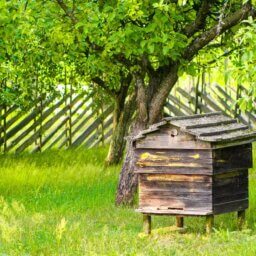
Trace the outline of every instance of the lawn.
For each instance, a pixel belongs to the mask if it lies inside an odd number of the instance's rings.
[[[216,217],[215,231],[210,237],[204,234],[204,218],[185,218],[185,224],[187,229],[185,234],[174,233],[162,228],[173,225],[176,220],[172,217],[153,217],[153,229],[159,229],[147,238],[140,234],[142,227],[142,216],[129,207],[115,208],[114,200],[120,166],[108,168],[103,167],[104,159],[107,152],[107,147],[90,150],[81,149],[62,151],[50,151],[42,153],[0,156],[0,255],[122,255],[231,255],[256,255],[256,218],[255,214],[256,202],[256,176],[254,171],[250,170],[250,208],[247,213],[247,221],[246,228],[241,232],[236,230],[236,213],[226,214]]]

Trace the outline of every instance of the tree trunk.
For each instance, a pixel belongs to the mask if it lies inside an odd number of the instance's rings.
[[[131,128],[130,135],[127,140],[126,154],[124,162],[121,170],[117,192],[116,197],[116,203],[117,205],[126,204],[131,204],[133,203],[134,195],[136,192],[138,183],[137,179],[137,175],[134,172],[134,164],[135,166],[134,157],[134,152],[133,137],[137,135],[141,130],[145,128],[145,125],[137,120],[132,124]]]
[[[113,115],[113,129],[111,141],[109,150],[108,155],[106,159],[106,164],[109,165],[119,164],[123,156],[123,152],[125,148],[126,141],[125,138],[127,135],[128,131],[135,108],[133,103],[135,99],[134,95],[131,95],[125,104],[123,104],[123,102],[116,101],[115,107]]]
[[[121,170],[117,192],[116,199],[116,205],[127,204],[132,204],[134,200],[134,196],[137,190],[138,181],[137,176],[134,172],[135,165],[134,148],[133,137],[137,135],[142,130],[146,128],[150,125],[154,123],[159,121],[162,117],[163,111],[163,107],[165,103],[170,91],[173,87],[178,79],[177,73],[178,67],[174,66],[169,73],[165,75],[161,78],[160,83],[158,79],[151,79],[154,81],[153,85],[150,81],[148,86],[144,86],[144,80],[141,78],[136,78],[136,90],[137,98],[136,96],[137,110],[137,117],[134,122],[131,126],[130,136],[127,145],[127,149],[125,159]],[[156,86],[155,82],[158,82],[158,86]]]

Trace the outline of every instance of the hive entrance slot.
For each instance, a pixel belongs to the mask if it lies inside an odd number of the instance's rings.
[[[177,207],[158,207],[157,210],[182,210],[185,208]]]

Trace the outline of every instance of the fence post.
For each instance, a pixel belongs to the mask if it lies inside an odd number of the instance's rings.
[[[72,102],[73,88],[73,84],[74,80],[73,79],[73,75],[72,78],[70,85],[69,101],[69,110],[68,114],[69,112],[68,120],[69,126],[68,124],[69,132],[69,139],[68,146],[70,147],[72,144]]]
[[[241,113],[241,111],[239,107],[237,102],[238,100],[241,96],[241,85],[239,84],[237,85],[236,96],[236,100],[234,112],[234,118],[237,118]]]
[[[4,154],[7,150],[7,135],[6,137],[7,133],[7,106],[5,102],[3,105],[3,116],[4,114],[3,123],[3,152]],[[7,88],[7,77],[4,81],[4,92]]]
[[[103,115],[104,109],[103,103],[101,103],[101,140],[103,147],[105,143],[105,140],[104,135],[105,137],[104,132],[104,119]]]
[[[66,122],[65,130],[66,140],[66,147],[70,147],[72,144],[72,103],[73,85],[72,87],[73,80],[73,76],[72,71],[69,79],[69,85],[70,87],[68,91],[67,76],[67,71],[65,66],[64,76],[65,74],[64,82],[65,80],[65,92],[64,94],[66,98],[65,103],[65,107],[69,108],[65,115],[67,119]]]
[[[199,105],[199,87],[200,79],[200,75],[198,75],[198,78],[196,83],[195,92],[195,106],[194,113],[196,114],[198,113]]]
[[[39,109],[39,113],[40,117],[39,115],[40,120],[39,135],[39,149],[41,153],[42,150],[42,140],[43,132],[42,128],[43,114],[43,94],[42,81],[40,84],[40,94]]]

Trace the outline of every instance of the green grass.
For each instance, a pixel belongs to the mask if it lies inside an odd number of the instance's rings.
[[[204,218],[185,218],[187,229],[186,233],[182,234],[161,230],[149,237],[141,236],[142,216],[130,208],[118,208],[114,206],[115,191],[120,167],[104,168],[103,164],[107,149],[101,149],[87,150],[49,151],[44,153],[0,156],[0,255],[137,255],[252,255],[256,255],[256,219],[255,215],[256,201],[256,173],[251,169],[250,180],[250,208],[247,213],[247,228],[241,232],[237,231],[235,213],[221,215],[216,217],[215,231],[210,237],[204,234]],[[174,217],[153,217],[153,229],[174,225]]]

